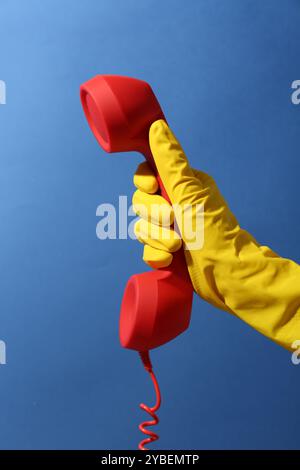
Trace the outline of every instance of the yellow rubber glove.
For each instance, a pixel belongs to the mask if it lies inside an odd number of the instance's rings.
[[[300,340],[300,266],[294,262],[280,257],[269,248],[261,245],[246,231],[241,228],[219,191],[213,179],[204,173],[191,168],[179,143],[163,119],[152,124],[149,135],[150,145],[158,171],[173,206],[189,204],[193,206],[204,204],[204,240],[201,248],[189,250],[185,248],[185,256],[190,276],[196,293],[210,303],[237,316],[258,331],[289,350],[293,349],[292,345],[295,340]],[[144,261],[153,268],[168,266],[172,260],[172,253],[180,248],[181,244],[177,233],[164,221],[174,221],[174,210],[160,195],[154,195],[158,188],[156,179],[147,163],[141,163],[134,177],[134,184],[138,188],[133,197],[133,206],[135,211],[141,218],[135,225],[136,236],[144,245]],[[181,233],[183,244],[187,247],[184,233]],[[155,210],[151,212],[154,204]]]

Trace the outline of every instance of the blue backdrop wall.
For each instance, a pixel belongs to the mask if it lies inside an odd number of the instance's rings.
[[[300,5],[298,0],[187,0],[86,0],[81,2],[51,0],[2,0],[0,4],[0,78],[7,84],[7,104],[0,106],[0,339],[7,344],[7,364],[0,366],[0,446],[8,449],[74,448],[135,448],[140,436],[137,425],[144,416],[137,406],[141,401],[152,402],[152,387],[135,354],[121,349],[118,340],[118,314],[124,286],[130,274],[146,270],[141,258],[142,247],[134,240],[99,241],[96,236],[96,207],[103,202],[117,203],[119,194],[131,196],[133,190],[132,175],[141,158],[137,154],[107,157],[99,147],[87,126],[79,103],[78,90],[80,83],[99,73],[120,74],[143,78],[151,83],[174,129],[194,166],[213,175],[241,224],[259,240],[284,256],[299,260],[299,149],[300,107],[291,103],[291,83],[300,78],[299,46],[300,34]],[[299,448],[299,406],[300,366],[294,366],[288,353],[231,316],[195,299],[191,327],[185,335],[153,353],[153,360],[160,379],[164,400],[160,413],[160,440],[152,447],[166,449]]]

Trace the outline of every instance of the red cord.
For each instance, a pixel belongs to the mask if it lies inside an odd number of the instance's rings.
[[[140,404],[140,408],[149,414],[153,419],[148,421],[145,421],[139,425],[140,431],[149,437],[142,440],[139,444],[139,450],[149,450],[144,446],[147,444],[155,441],[159,439],[158,434],[146,428],[150,426],[158,425],[159,419],[155,412],[159,409],[161,402],[161,396],[159,386],[155,375],[152,369],[152,366],[148,350],[139,353],[142,361],[145,368],[148,372],[151,378],[154,385],[156,396],[156,403],[152,408],[144,404]]]

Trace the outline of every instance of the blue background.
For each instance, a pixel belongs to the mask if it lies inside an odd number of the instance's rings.
[[[124,286],[130,274],[146,270],[141,258],[142,246],[133,240],[101,241],[96,238],[96,207],[103,202],[117,203],[119,194],[133,194],[132,175],[141,158],[137,154],[106,156],[94,139],[85,121],[78,98],[78,85],[100,72],[141,77],[151,83],[175,132],[180,139],[193,165],[213,175],[241,225],[282,255],[299,261],[299,149],[300,107],[291,103],[291,83],[300,77],[299,47],[300,33],[300,0],[142,0],[43,0],[0,0],[0,78],[7,83],[7,105],[0,107],[0,287],[0,338],[7,343],[7,365],[0,367],[0,447],[9,449],[74,448],[134,448],[141,437],[136,425],[145,417],[138,407],[139,401],[153,402],[152,388],[136,354],[121,349],[118,340],[118,314]],[[292,365],[289,353],[260,335],[238,320],[195,298],[192,323],[187,333],[168,345],[153,352],[153,360],[160,380],[164,401],[160,413],[159,440],[152,448],[194,449],[265,448],[299,448],[299,407],[300,367]]]

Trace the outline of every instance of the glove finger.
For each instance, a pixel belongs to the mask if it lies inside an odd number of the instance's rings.
[[[158,195],[148,194],[138,189],[135,192],[132,199],[133,209],[136,214],[142,218],[154,224],[169,227],[173,224],[174,220],[174,212],[172,207],[162,196]]]
[[[158,183],[156,178],[150,167],[147,162],[142,162],[138,167],[134,175],[133,181],[135,186],[141,191],[145,192],[146,193],[153,194],[157,192],[158,188]]]
[[[182,244],[181,238],[179,236],[173,229],[169,229],[158,225],[152,224],[140,218],[134,225],[134,232],[137,239],[142,243],[152,246],[152,247],[160,250],[164,250],[171,253],[179,250]]]
[[[143,259],[146,264],[155,269],[166,267],[170,265],[174,256],[171,253],[161,250],[152,247],[148,245],[145,245],[144,248],[143,255]]]

